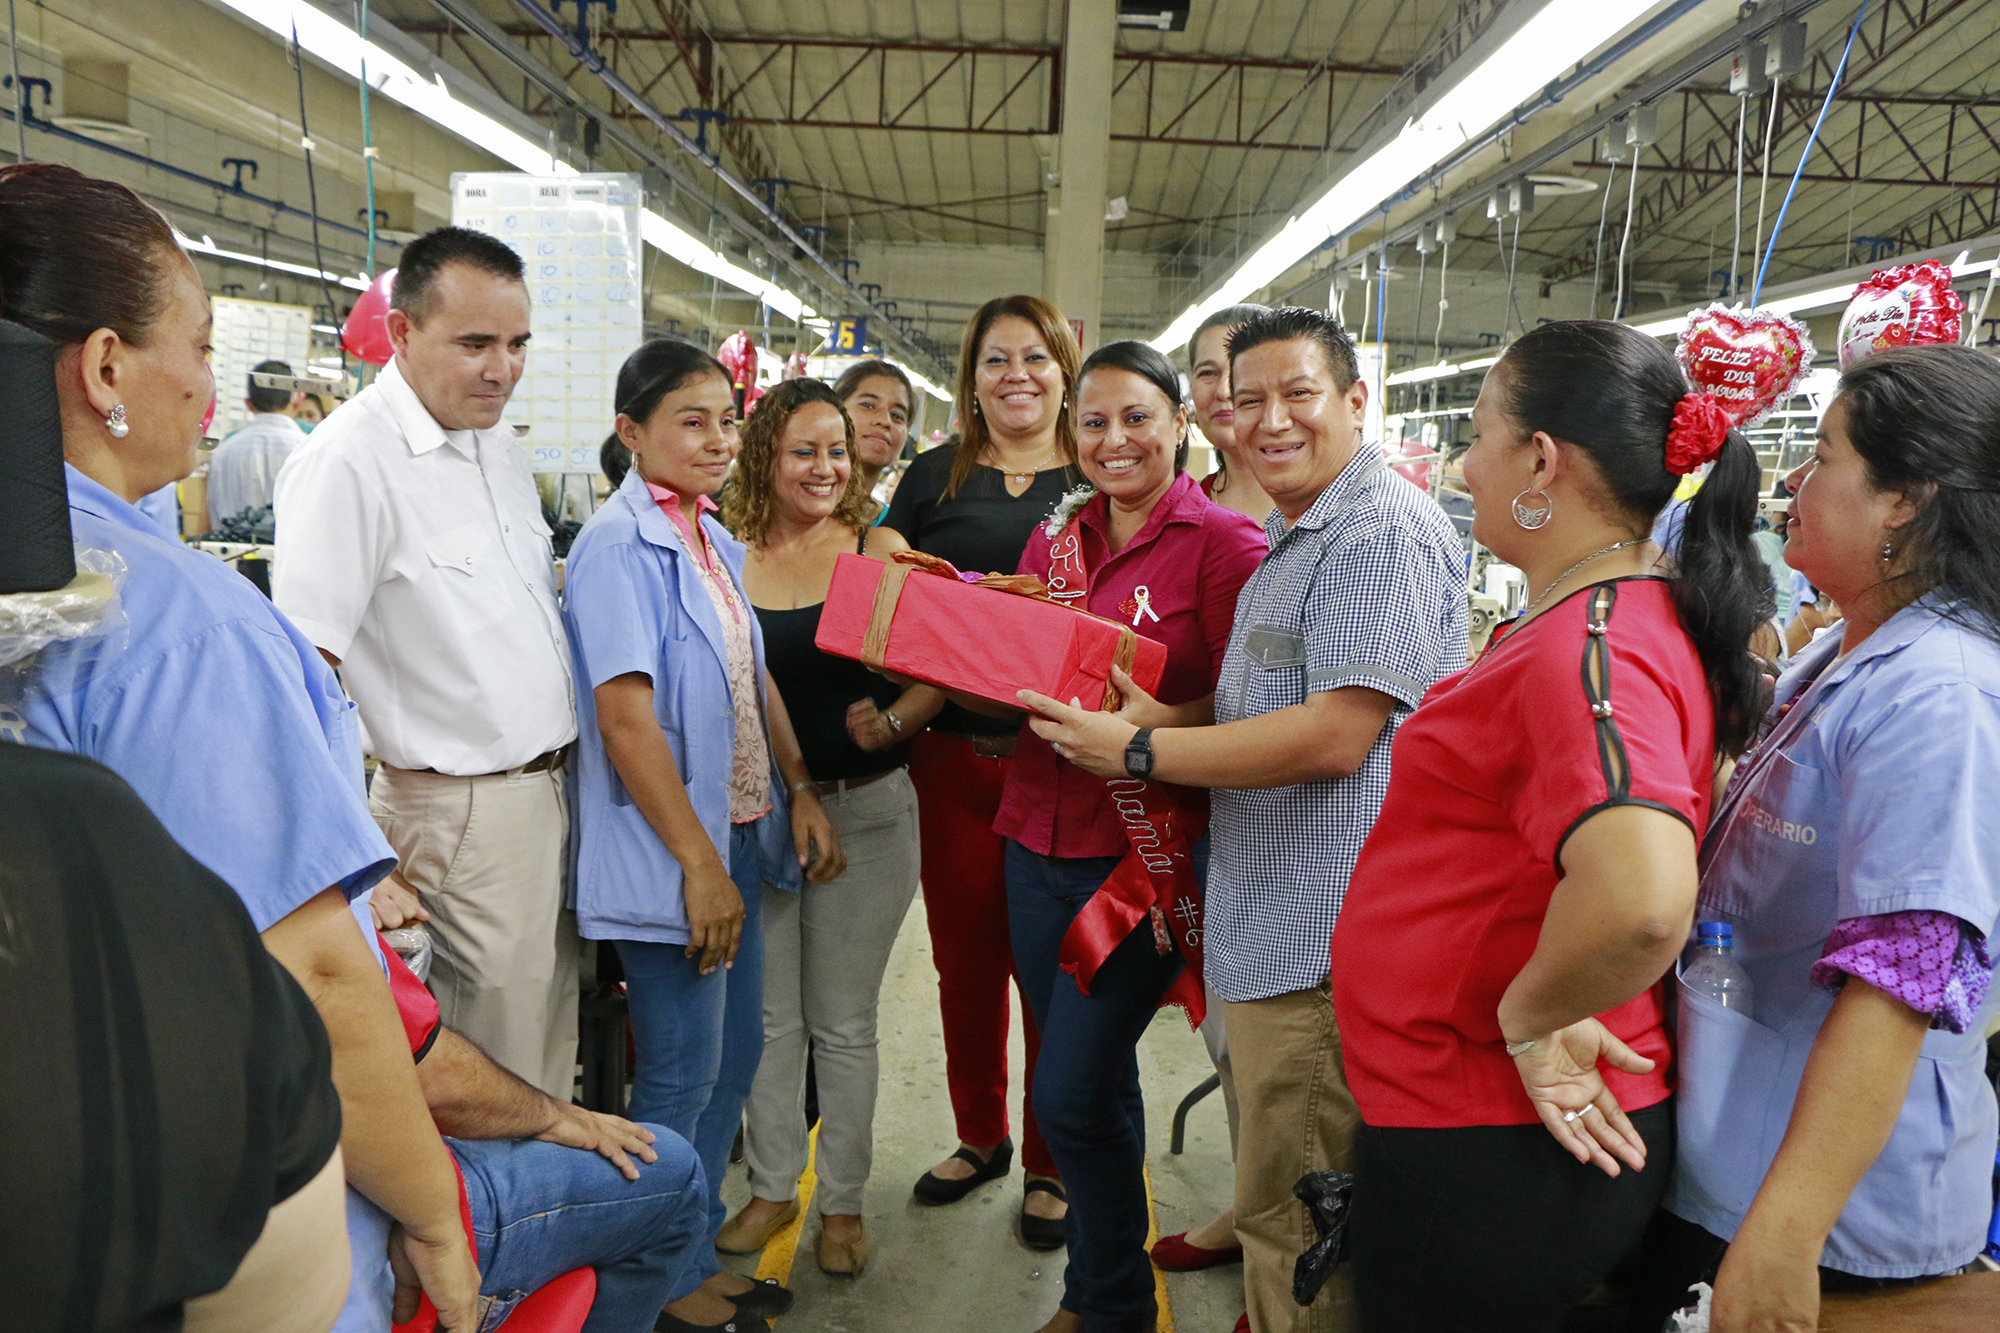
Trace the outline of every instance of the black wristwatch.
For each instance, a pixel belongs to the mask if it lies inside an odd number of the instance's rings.
[[[1152,728],[1140,728],[1126,747],[1124,761],[1126,771],[1130,777],[1145,779],[1150,777],[1154,766],[1155,758],[1151,745]]]

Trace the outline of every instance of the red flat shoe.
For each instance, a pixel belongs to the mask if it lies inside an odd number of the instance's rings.
[[[1195,1271],[1242,1261],[1243,1253],[1240,1245],[1233,1245],[1223,1249],[1207,1249],[1189,1244],[1185,1232],[1159,1238],[1150,1251],[1152,1262],[1163,1270],[1173,1272]]]

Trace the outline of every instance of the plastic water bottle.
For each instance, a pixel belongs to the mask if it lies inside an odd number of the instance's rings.
[[[1752,1009],[1753,985],[1745,970],[1733,957],[1733,928],[1729,923],[1711,921],[1698,924],[1692,955],[1681,972],[1681,984],[1711,999],[1724,1008],[1749,1016]]]

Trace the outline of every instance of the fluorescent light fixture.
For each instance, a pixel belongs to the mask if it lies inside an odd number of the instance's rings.
[[[1502,358],[1496,355],[1455,363],[1439,363],[1426,367],[1419,367],[1393,373],[1386,378],[1385,385],[1392,386],[1428,382],[1486,369],[1496,364]]]
[[[305,0],[219,0],[223,4],[287,42],[295,30],[302,48],[359,81],[365,63],[370,90],[384,95],[522,171],[539,175],[575,175],[577,171],[504,123],[453,96],[440,75],[427,78],[376,43],[363,40],[355,31]],[[679,262],[759,297],[775,311],[797,322],[817,314],[790,290],[746,270],[660,214],[648,210],[641,215],[643,240]]]
[[[280,260],[268,259],[259,255],[225,249],[216,245],[208,234],[194,240],[176,230],[175,235],[182,248],[190,252],[334,283],[359,291],[366,291],[369,283],[363,275],[346,276]]]
[[[953,396],[907,365],[899,366],[919,389],[933,397],[948,404],[954,401]]]
[[[1655,0],[1548,0],[1547,4],[1393,138],[1347,170],[1323,194],[1250,254],[1214,293],[1190,306],[1151,342],[1169,355],[1181,347],[1207,313],[1245,299],[1274,281],[1302,257],[1370,213],[1446,155],[1464,145],[1528,97],[1591,54],[1654,6]]]

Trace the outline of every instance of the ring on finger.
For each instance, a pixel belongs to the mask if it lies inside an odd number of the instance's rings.
[[[1566,1111],[1563,1117],[1565,1123],[1571,1123],[1577,1121],[1589,1108],[1588,1106],[1581,1109]]]

